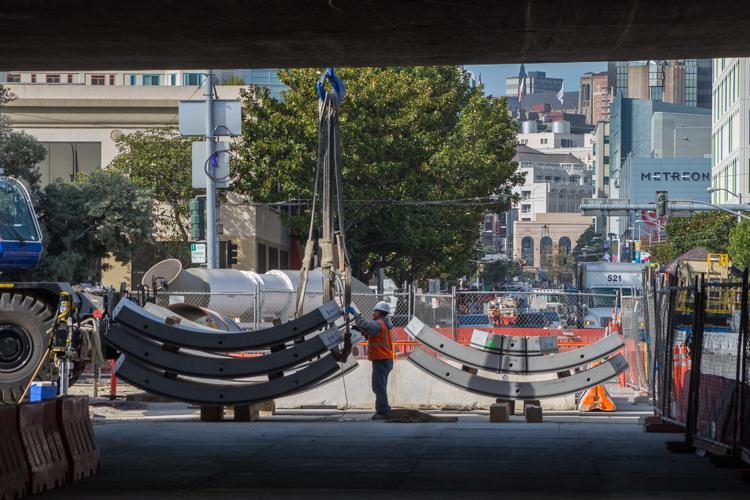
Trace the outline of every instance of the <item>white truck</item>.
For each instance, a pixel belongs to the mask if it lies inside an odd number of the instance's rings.
[[[580,308],[582,318],[579,325],[584,328],[606,328],[613,315],[613,311],[619,309],[618,296],[639,295],[642,289],[643,270],[646,264],[637,263],[587,262],[578,264],[577,278],[578,288],[580,292],[592,294],[587,298],[581,296],[583,300]]]

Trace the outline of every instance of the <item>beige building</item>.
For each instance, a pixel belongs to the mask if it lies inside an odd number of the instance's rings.
[[[26,132],[38,139],[47,150],[49,156],[40,164],[44,184],[56,178],[69,180],[78,172],[90,172],[107,166],[117,154],[115,139],[118,135],[155,127],[176,127],[178,123],[178,101],[183,100],[199,100],[203,98],[196,86],[158,86],[10,84],[8,87],[18,98],[5,106],[3,113],[9,118],[14,129]],[[278,215],[266,207],[253,207],[230,195],[231,203],[221,209],[222,239],[238,243],[238,268],[263,271],[273,268],[288,267],[290,260],[290,239]],[[131,283],[141,269],[119,266],[105,275],[104,284],[118,285],[122,280]],[[236,99],[239,95],[240,86],[216,86],[219,99]]]
[[[556,252],[565,255],[570,254],[580,236],[592,223],[592,217],[581,215],[577,213],[534,213],[529,221],[514,221],[514,232],[513,257],[515,261],[522,260],[524,264],[524,271],[537,274],[539,270],[546,267],[547,260]]]

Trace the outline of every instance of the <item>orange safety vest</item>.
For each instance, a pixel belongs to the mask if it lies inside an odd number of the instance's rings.
[[[392,334],[390,329],[388,328],[385,320],[381,319],[377,321],[381,324],[380,332],[376,335],[370,335],[368,339],[368,360],[395,359],[393,344]]]

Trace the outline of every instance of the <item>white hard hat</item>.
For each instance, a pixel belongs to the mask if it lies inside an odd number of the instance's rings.
[[[381,301],[375,305],[374,310],[376,311],[380,311],[388,315],[391,313],[391,306],[387,302]]]

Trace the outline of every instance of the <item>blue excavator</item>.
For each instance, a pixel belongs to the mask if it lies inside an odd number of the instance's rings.
[[[67,385],[82,372],[88,361],[86,336],[94,329],[98,298],[81,292],[66,283],[10,280],[32,270],[39,264],[43,251],[43,236],[28,189],[19,181],[3,175],[0,170],[0,404],[18,402],[33,379],[56,381],[64,374]]]

